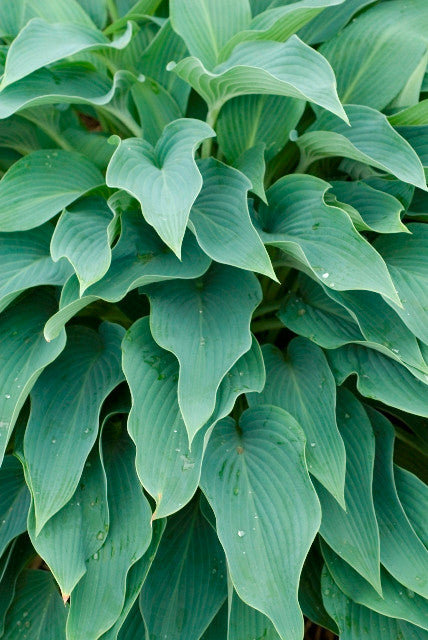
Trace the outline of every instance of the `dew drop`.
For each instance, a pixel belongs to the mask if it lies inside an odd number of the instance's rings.
[[[234,495],[238,495],[239,493],[239,488],[237,487],[235,487],[233,491]]]
[[[323,278],[325,279],[329,277],[329,274],[330,273],[326,272],[322,274],[322,278]]]
[[[51,440],[51,443],[54,444],[56,443],[56,439],[55,438]]]
[[[311,442],[310,445],[311,447],[315,447],[316,445],[316,443],[315,442]]]
[[[348,419],[350,418],[350,414],[346,413],[345,414],[345,418]]]
[[[89,429],[87,427],[84,431],[85,434],[89,433]]]
[[[104,532],[100,531],[99,531],[96,536],[97,539],[99,540],[103,540],[105,535]]]
[[[97,552],[95,553],[94,553],[92,557],[94,560],[98,560],[99,556],[98,552]]]
[[[237,531],[239,537],[243,537],[245,535],[245,531],[239,530],[238,529],[238,533]]]
[[[5,398],[8,399],[10,399],[11,395],[9,394],[5,394]]]

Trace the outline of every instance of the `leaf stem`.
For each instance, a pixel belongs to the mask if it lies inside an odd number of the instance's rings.
[[[214,129],[218,116],[221,106],[217,107],[214,107],[209,110],[207,115],[206,122],[210,127]],[[211,156],[213,139],[214,138],[210,137],[203,141],[201,149],[201,158],[207,158]]]
[[[253,320],[268,313],[279,310],[281,303],[280,301],[276,301],[262,305],[257,309],[255,311],[253,314]]]
[[[284,325],[279,319],[275,318],[270,318],[261,320],[252,323],[251,328],[253,333],[275,329],[285,329]]]

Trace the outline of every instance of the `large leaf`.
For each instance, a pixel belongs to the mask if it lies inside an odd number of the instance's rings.
[[[340,508],[322,486],[316,485],[318,496],[321,502],[322,514],[320,533],[334,551],[350,564],[357,571],[372,584],[377,591],[381,592],[380,581],[380,554],[379,533],[372,496],[373,469],[375,450],[375,440],[370,422],[362,406],[350,392],[344,389],[338,395],[337,417],[339,429],[345,443],[346,451],[346,470],[345,495],[346,511]]]
[[[92,21],[76,0],[2,0],[0,8],[0,30],[1,36],[15,36],[26,24],[31,19],[37,17],[53,22],[69,22],[93,27]]]
[[[367,105],[381,110],[396,96],[406,83],[409,77],[425,54],[428,28],[428,17],[427,6],[424,0],[413,0],[409,5],[405,5],[399,0],[393,0],[370,9],[359,16],[345,29],[321,47],[321,51],[331,63],[337,78],[339,96],[343,102]]]
[[[256,638],[261,638],[264,640],[281,640],[271,621],[263,614],[259,611],[249,606],[241,600],[234,589],[233,590],[230,599],[229,606],[230,608],[227,640],[246,640]]]
[[[230,11],[230,4],[228,0],[217,0],[213,3],[209,0],[172,0],[170,8],[171,22],[174,29],[184,40],[191,55],[199,58],[203,65],[209,69],[213,69],[219,60],[219,53],[232,36],[246,27],[251,20],[251,10],[248,0],[234,0],[233,11]]]
[[[337,427],[335,415],[336,389],[334,379],[322,350],[304,338],[296,338],[289,343],[287,352],[283,355],[279,349],[272,345],[264,345],[263,354],[267,372],[267,381],[262,393],[247,395],[250,406],[261,404],[270,404],[278,406],[292,414],[304,431],[307,439],[306,454],[309,471],[320,481],[342,506],[344,506],[345,462],[345,448]]]
[[[101,405],[108,393],[122,381],[123,377],[120,361],[121,354],[120,345],[125,329],[115,324],[103,323],[98,333],[91,329],[75,326],[69,329],[66,349],[53,365],[46,369],[33,390],[31,412],[24,439],[24,451],[28,472],[28,477],[33,496],[35,513],[35,536],[39,533],[46,522],[70,500],[77,487],[87,457],[95,441],[98,430],[98,421]]]
[[[195,119],[179,119],[166,126],[160,139],[154,148],[146,141],[133,138],[121,142],[115,152],[108,166],[106,180],[108,185],[126,190],[139,200],[144,217],[155,229],[163,240],[177,255],[181,258],[181,246],[185,231],[190,210],[202,186],[202,179],[194,159],[195,150],[203,140],[216,134],[207,124]]]
[[[215,114],[227,100],[240,95],[251,94],[265,94],[280,95],[307,100],[333,112],[346,120],[345,112],[337,97],[334,74],[325,59],[317,52],[306,45],[296,36],[292,36],[286,43],[281,43],[264,41],[244,42],[236,47],[227,61],[215,67],[213,71],[207,70],[198,58],[189,57],[169,67],[180,77],[188,82],[204,99]],[[306,74],[299,72],[303,64]]]
[[[186,233],[183,243],[181,261],[170,251],[165,246],[157,234],[144,220],[139,212],[124,212],[121,217],[122,229],[121,237],[112,252],[112,261],[109,270],[101,280],[88,288],[83,296],[79,297],[79,284],[75,275],[68,280],[62,292],[59,311],[47,322],[45,329],[45,337],[49,340],[58,335],[65,323],[81,309],[100,298],[110,302],[120,301],[131,290],[150,283],[180,278],[186,279],[199,277],[209,268],[210,260],[200,249],[190,231]]]
[[[110,245],[113,240],[115,221],[111,211],[104,200],[100,198],[88,198],[80,201],[63,212],[56,225],[50,247],[53,260],[58,261],[62,257],[66,257],[73,266],[79,280],[81,295],[92,283],[99,281],[109,268],[111,260],[111,252]]]
[[[89,559],[86,572],[71,594],[71,604],[67,624],[67,640],[96,640],[116,622],[120,615],[124,604],[126,593],[126,580],[131,567],[140,559],[149,546],[152,534],[150,505],[141,489],[133,462],[135,453],[133,445],[126,433],[117,433],[115,429],[106,427],[103,433],[102,442],[103,462],[107,479],[107,491],[110,526],[104,544]],[[91,601],[98,602],[95,609],[86,605]]]
[[[400,364],[378,352],[359,345],[348,345],[328,353],[328,358],[337,381],[339,385],[352,374],[357,375],[357,388],[360,393],[369,398],[373,398],[393,407],[399,408],[412,414],[428,417],[428,405],[427,392],[428,386],[416,378]]]
[[[30,495],[25,482],[21,463],[13,456],[6,456],[4,459],[0,469],[0,557],[2,556],[8,544],[17,536],[26,530],[26,523],[27,515],[30,504]]]
[[[257,222],[262,239],[265,243],[279,247],[286,254],[283,258],[289,265],[303,270],[310,275],[319,279],[325,286],[339,290],[354,289],[362,289],[374,291],[385,295],[398,303],[398,298],[385,264],[380,256],[366,240],[357,232],[348,216],[341,209],[327,205],[324,200],[324,195],[330,185],[316,177],[296,174],[286,176],[277,181],[267,192],[269,206],[260,204],[257,216]]]
[[[428,264],[425,258],[428,250],[428,225],[413,223],[407,226],[412,235],[405,236],[395,235],[377,238],[375,246],[385,261],[399,295],[402,307],[394,305],[394,309],[409,328],[416,336],[428,344],[428,292],[426,284],[428,276]]]
[[[30,391],[43,369],[57,357],[65,347],[66,336],[63,330],[54,341],[47,343],[43,336],[43,326],[56,307],[56,302],[50,291],[40,290],[36,292],[28,293],[18,302],[13,305],[0,316],[0,357],[2,364],[0,368],[0,464],[19,413]]]
[[[0,182],[0,231],[21,231],[34,228],[44,223],[86,192],[104,183],[103,177],[99,170],[85,157],[74,152],[54,149],[36,151],[19,160],[10,168]],[[31,179],[26,178],[31,174]]]
[[[250,219],[247,202],[247,192],[251,186],[247,178],[238,171],[213,159],[209,158],[199,163],[198,167],[202,175],[203,183],[201,191],[191,209],[189,226],[194,232],[199,244],[208,255],[218,262],[251,271],[255,271],[276,279],[269,257]]]
[[[382,563],[389,572],[399,581],[409,589],[427,598],[428,594],[428,551],[416,534],[404,511],[397,494],[394,479],[393,460],[394,431],[391,424],[382,414],[370,409],[368,414],[371,420],[376,438],[376,456],[374,469],[373,490],[373,496],[380,533],[380,555]]]
[[[222,605],[227,595],[226,576],[226,565],[223,551],[214,532],[201,513],[199,507],[199,502],[196,498],[186,507],[169,519],[155,559],[140,596],[140,606],[148,632],[147,637],[153,639],[166,637],[172,640],[198,640]]]
[[[328,611],[335,620],[340,630],[340,636],[341,640],[371,640],[375,638],[382,638],[382,640],[397,640],[402,638],[398,621],[379,614],[369,609],[354,602],[345,595],[337,586],[327,568],[325,566],[322,576],[322,580],[323,600]]]
[[[28,518],[28,531],[34,547],[50,568],[60,588],[64,598],[67,599],[77,583],[86,571],[86,562],[103,544],[109,529],[109,517],[107,503],[107,492],[105,474],[100,461],[99,453],[96,446],[85,465],[79,484],[71,500],[51,518],[47,522],[38,535],[35,534],[36,524],[33,505]]]
[[[63,260],[54,265],[50,255],[49,248],[53,227],[48,223],[38,228],[23,232],[0,233],[0,259],[2,266],[2,281],[0,287],[0,309],[4,307],[22,291],[28,288],[43,285],[62,285],[69,276],[71,271],[70,266]]]
[[[422,189],[426,189],[426,182],[421,162],[418,156],[407,141],[396,132],[384,115],[369,107],[357,105],[347,105],[346,112],[351,126],[347,126],[341,119],[332,114],[323,112],[307,132],[295,140],[301,152],[301,170],[307,167],[313,162],[321,158],[338,156],[352,159],[369,165],[391,174],[402,180]]]
[[[112,46],[120,49],[125,47],[130,41],[132,34],[132,28],[130,23],[124,35],[112,43],[108,39],[102,32],[82,24],[64,23],[53,24],[39,18],[34,18],[22,29],[11,45],[7,55],[4,74],[0,86],[0,91],[8,85],[13,83],[30,74],[40,68],[80,52],[95,49]],[[39,53],[34,55],[35,50]]]
[[[312,44],[326,41],[336,35],[348,22],[354,15],[366,6],[374,3],[377,0],[347,0],[338,7],[334,6],[325,9],[298,32],[300,36],[307,43]]]
[[[428,487],[425,483],[412,473],[398,466],[394,466],[394,480],[399,500],[415,532],[428,549],[428,532],[425,525],[426,517],[426,511],[425,507],[428,500]]]
[[[15,640],[19,635],[23,638],[28,636],[32,640],[65,640],[65,624],[67,613],[56,587],[54,579],[49,572],[38,570],[27,570],[22,573],[18,580],[15,598],[7,615],[5,626],[4,640]]]
[[[225,550],[232,580],[238,595],[246,602],[268,616],[274,624],[281,638],[289,640],[301,640],[303,633],[303,617],[298,604],[297,595],[299,578],[303,563],[320,522],[320,508],[304,462],[305,435],[292,416],[279,408],[267,404],[247,410],[242,416],[238,427],[231,418],[226,418],[216,426],[208,444],[203,464],[202,487],[215,513],[219,538]]]
[[[133,325],[123,340],[123,368],[133,397],[133,406],[128,419],[128,429],[137,449],[136,466],[139,477],[143,485],[156,501],[155,517],[163,517],[176,511],[190,500],[198,485],[207,428],[229,413],[237,396],[251,388],[259,392],[263,387],[265,377],[263,359],[255,338],[251,349],[239,359],[222,381],[218,390],[216,406],[205,427],[200,430],[189,447],[188,434],[178,405],[177,388],[179,373],[178,361],[171,353],[162,349],[154,342],[149,329],[149,318],[142,318]]]
[[[240,357],[251,348],[250,319],[253,311],[260,301],[261,293],[260,286],[254,274],[215,263],[203,277],[193,281],[176,280],[165,286],[159,283],[146,288],[151,304],[150,326],[154,338],[161,347],[175,354],[180,364],[178,387],[178,401],[191,441],[196,433],[210,417],[215,407],[217,390],[223,378]]]
[[[323,543],[322,550],[329,571],[340,589],[355,602],[385,616],[407,621],[428,630],[428,614],[427,601],[416,593],[407,589],[390,575],[385,569],[381,568],[381,576],[382,596],[349,565],[332,551],[327,545]]]

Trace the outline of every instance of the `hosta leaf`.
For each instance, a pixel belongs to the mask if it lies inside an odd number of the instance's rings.
[[[356,603],[361,604],[374,611],[388,617],[402,619],[428,630],[428,609],[426,600],[417,594],[407,589],[390,575],[385,569],[381,568],[381,576],[382,596],[351,567],[332,551],[327,545],[323,543],[322,550],[328,569],[339,588]]]
[[[57,223],[52,238],[50,248],[53,260],[58,261],[61,257],[66,257],[72,265],[79,280],[81,295],[92,283],[99,281],[109,268],[111,260],[111,252],[110,245],[113,238],[115,222],[114,216],[104,200],[100,198],[87,198],[71,206],[63,212]]]
[[[133,138],[121,142],[115,152],[108,166],[106,180],[109,186],[125,189],[139,200],[144,217],[154,228],[167,245],[180,257],[181,253],[181,246],[191,208],[202,186],[202,179],[194,159],[195,150],[204,139],[215,135],[213,131],[206,123],[192,119],[179,119],[166,126],[160,139],[154,148],[146,141]]]
[[[46,522],[70,500],[77,487],[87,457],[95,441],[98,430],[98,421],[101,405],[108,393],[122,381],[123,377],[120,362],[120,345],[124,332],[123,328],[114,324],[102,323],[99,333],[84,327],[69,327],[66,350],[44,373],[33,390],[31,412],[24,439],[24,453],[28,469],[28,478],[34,502],[36,524],[35,535],[39,533]],[[62,402],[54,402],[59,397]]]
[[[296,139],[301,153],[301,167],[306,167],[316,160],[327,157],[338,156],[352,159],[369,165],[390,173],[399,179],[426,190],[426,182],[421,162],[409,143],[394,130],[384,115],[369,107],[357,105],[347,105],[346,111],[351,127],[347,126],[341,119],[331,114],[323,112],[309,131]]]
[[[428,386],[415,377],[400,364],[378,352],[359,345],[348,345],[328,353],[328,358],[333,372],[339,385],[352,374],[357,375],[357,387],[359,392],[366,397],[379,400],[387,405],[398,408],[413,414],[428,417],[428,405],[427,392]]]
[[[261,293],[260,286],[254,274],[215,263],[203,277],[192,281],[176,280],[165,286],[161,284],[152,285],[146,290],[151,302],[150,326],[155,341],[163,348],[174,353],[180,364],[178,387],[178,401],[191,442],[196,433],[210,417],[215,407],[216,396],[221,380],[242,355],[251,348],[250,319],[253,311],[260,301]]]
[[[23,298],[0,315],[0,348],[2,366],[0,368],[0,463],[3,458],[6,447],[19,413],[30,391],[43,369],[57,357],[64,348],[66,339],[64,331],[60,332],[57,338],[50,343],[46,342],[43,336],[43,325],[56,307],[56,302],[51,293],[43,290],[26,294]]]
[[[227,640],[247,640],[255,638],[261,638],[264,640],[281,640],[271,621],[263,614],[259,611],[249,606],[240,599],[235,590],[233,590],[229,605],[230,606],[228,632]]]
[[[137,599],[151,567],[158,550],[159,544],[164,532],[166,524],[166,519],[156,520],[152,525],[152,536],[150,544],[143,555],[130,569],[127,576],[125,599],[124,605],[119,617],[113,626],[100,637],[100,640],[124,640],[125,636],[129,640],[144,639],[144,634],[143,621]],[[127,637],[124,632],[131,633],[129,617],[132,617],[135,636]],[[141,628],[143,629],[139,637],[138,633]],[[138,610],[138,617],[136,614],[136,607]]]
[[[56,264],[52,261],[49,251],[49,246],[53,228],[49,223],[40,227],[24,232],[0,233],[0,259],[2,266],[2,280],[0,286],[0,309],[4,308],[21,292],[28,288],[43,285],[62,285],[73,271],[64,259]]]
[[[136,601],[126,619],[117,636],[117,640],[142,640],[145,638],[145,627],[138,601]],[[107,639],[108,635],[104,634],[104,635]],[[116,640],[115,636],[113,640]]]
[[[428,125],[428,98],[417,103],[387,117],[389,121],[393,126],[409,126]]]
[[[404,237],[395,235],[380,237],[375,241],[375,246],[385,261],[399,295],[402,307],[394,305],[394,309],[408,327],[415,335],[428,344],[428,291],[427,287],[428,269],[428,262],[425,258],[428,250],[428,228],[425,224],[412,223],[407,226],[412,235]]]
[[[325,566],[322,576],[322,585],[323,599],[326,607],[331,616],[335,619],[340,630],[340,636],[341,640],[372,640],[375,638],[382,638],[382,640],[403,640],[399,630],[400,629],[398,621],[379,614],[369,609],[354,602],[345,595],[337,586],[327,568]]]
[[[304,338],[295,338],[289,344],[287,352],[283,355],[279,349],[272,345],[264,345],[263,354],[267,372],[267,381],[262,393],[248,395],[249,405],[270,404],[280,407],[292,414],[304,431],[307,439],[306,454],[309,471],[329,490],[338,502],[344,505],[345,462],[345,448],[337,427],[335,416],[336,389],[334,379],[322,350]]]
[[[21,464],[14,456],[8,455],[4,459],[0,469],[0,555],[1,557],[10,541],[26,530],[26,520],[30,502],[30,495],[26,485]]]
[[[251,271],[255,271],[276,279],[269,257],[250,219],[247,202],[247,193],[251,186],[246,177],[238,171],[212,158],[200,161],[198,167],[203,179],[203,186],[190,212],[190,227],[194,232],[199,244],[208,255],[218,262]]]
[[[246,176],[251,181],[251,191],[258,196],[266,203],[266,196],[264,186],[264,181],[266,168],[265,157],[265,147],[264,143],[258,143],[244,152],[234,161],[233,166]]]
[[[174,29],[184,40],[191,55],[200,59],[203,65],[210,69],[214,67],[219,60],[219,53],[232,36],[246,27],[251,20],[251,10],[248,0],[235,0],[232,11],[230,11],[230,3],[226,0],[217,0],[214,4],[208,0],[172,0],[170,9],[171,15],[171,22]]]
[[[13,600],[15,595],[16,585],[17,580],[23,570],[34,557],[34,550],[27,535],[22,535],[12,542],[9,549],[2,557],[2,566],[0,570],[0,632],[2,639],[3,637],[6,615]]]
[[[280,95],[307,100],[333,112],[346,120],[346,115],[337,97],[334,76],[330,66],[320,54],[306,45],[296,36],[292,36],[286,43],[268,42],[249,42],[238,45],[228,60],[209,71],[198,58],[189,57],[170,67],[180,77],[188,82],[204,99],[212,110],[218,111],[227,100],[240,95],[251,94],[267,94]],[[300,74],[302,64],[305,68],[305,75]]]
[[[427,4],[422,0],[414,0],[405,7],[400,0],[395,0],[391,2],[383,3],[362,13],[345,29],[320,48],[321,52],[330,61],[337,78],[339,96],[344,103],[352,103],[366,105],[382,110],[401,90],[425,53],[428,22]]]
[[[327,7],[341,4],[344,0],[301,0],[298,2],[294,2],[285,6],[280,6],[268,9],[254,17],[245,29],[234,35],[222,48],[219,55],[219,60],[224,61],[232,52],[235,46],[242,42],[258,40],[277,41],[283,42],[315,17]]]
[[[310,175],[287,175],[276,182],[267,192],[269,207],[260,203],[257,220],[263,242],[278,247],[285,253],[285,259],[290,266],[296,266],[319,279],[324,285],[338,290],[351,289],[362,289],[376,291],[398,302],[398,298],[385,264],[379,255],[355,229],[348,216],[341,209],[327,205],[324,201],[324,194],[330,186],[325,182]]]
[[[373,502],[372,492],[373,470],[375,450],[375,440],[370,422],[362,406],[350,392],[343,388],[338,395],[337,418],[340,432],[345,443],[346,451],[345,512],[320,485],[315,484],[321,504],[322,514],[320,534],[334,551],[350,564],[357,571],[372,584],[377,591],[381,592],[380,577],[379,532]]]
[[[27,108],[55,103],[70,103],[104,105],[111,101],[117,89],[121,87],[127,77],[125,72],[120,71],[115,74],[113,82],[87,64],[79,63],[69,63],[65,64],[58,64],[48,69],[40,69],[16,84],[6,87],[0,94],[0,118],[4,119],[17,112]]]
[[[100,31],[82,24],[64,23],[53,24],[39,18],[34,18],[22,29],[11,45],[7,55],[4,74],[0,86],[0,90],[28,75],[40,68],[80,52],[95,49],[106,47],[124,48],[130,41],[132,34],[132,28],[130,23],[124,35],[112,42]],[[33,55],[36,50],[38,55]]]
[[[126,580],[129,570],[143,555],[150,543],[152,533],[150,505],[143,493],[136,474],[134,463],[135,450],[127,434],[115,433],[114,429],[104,428],[102,440],[103,462],[107,479],[107,491],[110,525],[107,537],[102,547],[89,558],[86,572],[71,594],[71,603],[67,626],[67,640],[80,640],[83,636],[87,640],[96,640],[116,622],[123,608],[126,591]],[[96,609],[87,606],[88,601],[98,602]],[[106,585],[115,585],[107,590]]]
[[[65,640],[65,623],[67,615],[67,611],[57,590],[55,582],[51,574],[41,570],[26,570],[19,576],[15,598],[6,617],[4,640],[16,640],[17,633],[23,637],[28,635],[33,640]]]
[[[68,22],[90,26],[94,26],[89,16],[82,8],[76,0],[3,0],[0,9],[0,36],[15,36],[26,24],[31,19],[37,17],[53,22]]]
[[[414,625],[412,625],[401,620],[399,620],[398,623],[401,631],[404,635],[404,640],[427,640],[428,632],[421,628]]]
[[[44,223],[86,192],[104,183],[102,174],[88,159],[74,152],[61,150],[40,150],[32,153],[16,162],[7,172],[0,182],[0,231],[21,231],[34,228]],[[26,179],[31,174],[31,180]]]
[[[106,0],[78,0],[79,4],[83,7],[85,11],[91,18],[96,25],[101,29],[105,27],[107,20],[107,4]]]
[[[249,388],[260,391],[264,383],[264,366],[260,350],[255,338],[251,349],[239,359],[222,381],[219,388],[214,412],[205,426],[197,435],[189,448],[188,434],[179,409],[177,394],[179,367],[177,359],[170,352],[162,350],[154,341],[149,330],[149,318],[142,318],[133,325],[125,337],[123,344],[123,367],[133,398],[133,406],[128,419],[128,429],[137,447],[136,469],[143,486],[157,502],[155,517],[163,517],[176,511],[190,500],[197,487],[199,481],[205,435],[208,427],[229,413],[237,396]]]
[[[218,135],[218,142],[222,151],[229,162],[234,163],[244,152],[260,143],[265,144],[265,155],[268,160],[277,154],[285,145],[288,141],[290,132],[295,128],[303,113],[305,105],[305,101],[282,96],[256,95],[238,96],[227,102],[221,110],[216,128]],[[236,126],[237,118],[240,122],[240,127]]]
[[[306,42],[310,44],[322,42],[328,40],[334,36],[340,31],[355,14],[368,5],[372,4],[377,0],[347,0],[338,7],[334,6],[325,9],[305,26],[299,32],[300,37]]]
[[[198,500],[193,500],[190,504],[169,519],[156,556],[142,590],[140,598],[140,606],[150,638],[168,638],[172,640],[198,640],[220,608],[227,595],[226,576],[226,565],[223,551],[215,533],[200,512]]]
[[[316,539],[307,556],[304,563],[300,579],[298,596],[300,605],[305,616],[318,625],[326,628],[337,634],[338,630],[334,621],[327,612],[324,606],[321,593],[321,573],[325,563],[320,551],[318,540]]]
[[[280,408],[264,405],[249,409],[242,416],[238,427],[231,418],[226,418],[217,425],[212,434],[205,454],[202,476],[202,487],[215,513],[219,538],[225,550],[232,580],[237,593],[243,600],[269,617],[274,624],[281,638],[300,640],[303,634],[303,618],[297,600],[298,582],[303,563],[319,525],[320,508],[304,463],[305,436],[293,417]]]
[[[398,497],[394,481],[393,460],[394,431],[391,423],[379,413],[370,409],[368,414],[371,420],[376,438],[376,453],[373,484],[373,496],[380,534],[380,555],[382,563],[385,567],[397,580],[408,588],[427,598],[428,594],[428,551],[416,534],[405,513]]]
[[[37,536],[35,532],[36,523],[33,505],[28,520],[28,529],[31,540],[36,550],[48,565],[61,589],[62,594],[67,598],[79,580],[86,571],[86,562],[103,544],[109,529],[109,517],[107,503],[107,493],[105,473],[100,461],[99,454],[96,446],[86,463],[78,486],[71,500],[48,521]]]
[[[361,181],[355,181],[351,182],[345,181],[332,181],[333,192],[339,201],[346,203],[357,209],[365,224],[371,229],[379,233],[393,233],[408,232],[407,227],[401,222],[400,213],[403,209],[402,203],[391,195],[378,190],[374,189],[369,185]]]
[[[426,529],[426,506],[428,499],[428,486],[412,473],[395,465],[394,468],[394,481],[399,499],[408,519],[416,533],[427,548],[428,546],[428,533]]]
[[[98,282],[89,287],[80,299],[79,294],[79,284],[75,275],[67,281],[62,293],[59,310],[47,323],[45,329],[45,337],[49,340],[57,335],[68,320],[84,307],[100,298],[112,302],[120,301],[131,290],[150,283],[180,278],[193,278],[201,276],[209,267],[210,260],[200,249],[189,230],[183,240],[181,261],[165,246],[157,234],[144,220],[139,212],[132,211],[121,214],[122,234],[112,253],[112,262],[107,274]]]

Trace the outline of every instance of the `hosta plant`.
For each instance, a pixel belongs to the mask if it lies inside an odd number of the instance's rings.
[[[428,2],[424,0],[139,0],[0,0],[0,266],[0,638],[14,640],[302,640],[305,626],[343,640],[420,640],[428,638],[427,444],[425,436],[428,413]]]

